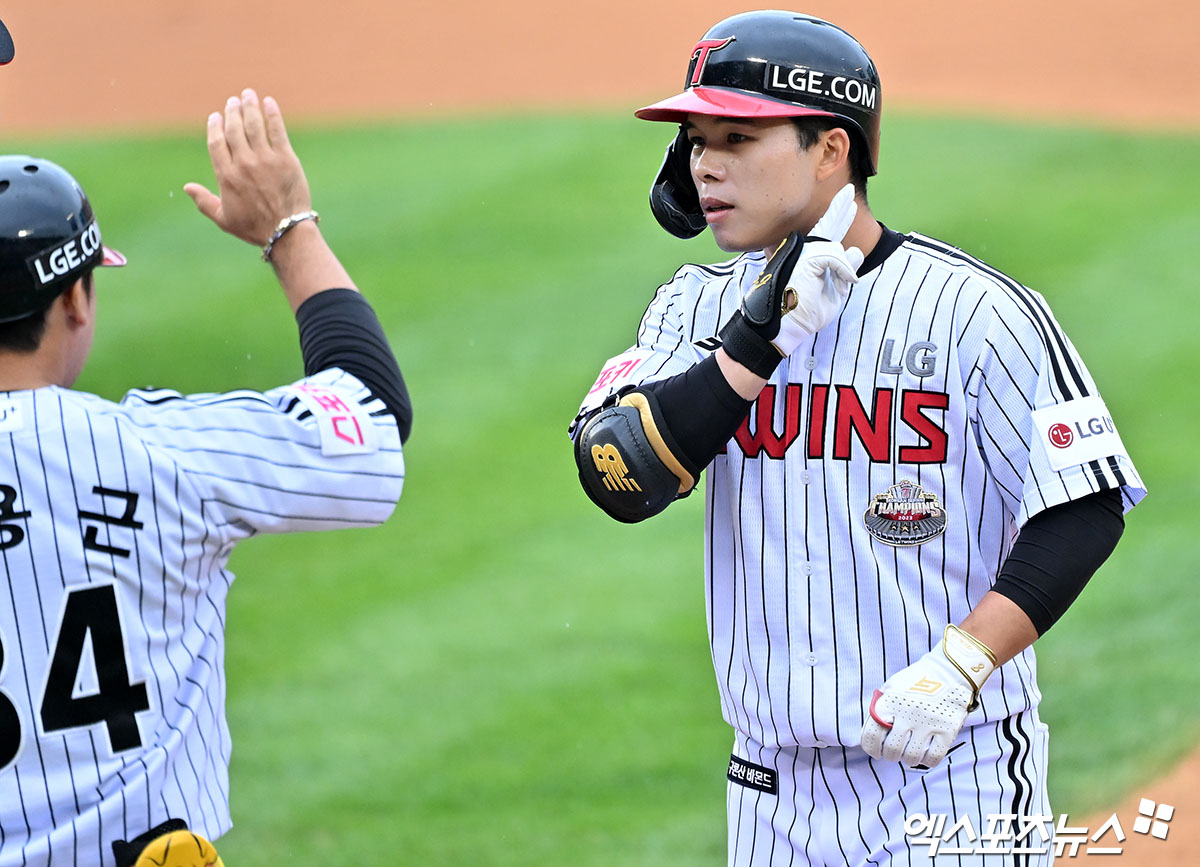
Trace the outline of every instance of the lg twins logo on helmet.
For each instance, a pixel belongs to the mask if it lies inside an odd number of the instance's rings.
[[[711,52],[719,50],[727,46],[734,41],[735,37],[731,36],[723,39],[708,39],[697,42],[693,49],[691,65],[689,69],[688,82],[687,87],[693,87],[700,84],[701,78]]]
[[[842,75],[835,75],[805,67],[789,67],[776,64],[768,64],[764,86],[765,91],[776,91],[786,94],[785,98],[794,99],[794,94],[806,94],[876,111],[878,105],[878,87],[871,82]]]
[[[29,260],[29,266],[39,282],[43,286],[59,280],[93,261],[102,251],[100,231],[94,218],[79,234],[56,246],[38,254]]]

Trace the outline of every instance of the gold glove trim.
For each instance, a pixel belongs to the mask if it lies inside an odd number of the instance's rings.
[[[992,650],[973,636],[953,624],[948,624],[945,630],[942,643],[942,650],[947,658],[972,687],[972,699],[967,710],[974,710],[978,705],[979,692],[996,665],[997,659]],[[972,661],[968,658],[957,658],[981,655],[985,659]]]
[[[648,402],[645,396],[636,391],[623,397],[619,402],[619,406],[631,406],[638,410],[647,439],[658,458],[680,481],[679,494],[684,495],[695,486],[696,480],[682,465],[666,444],[656,424]]]

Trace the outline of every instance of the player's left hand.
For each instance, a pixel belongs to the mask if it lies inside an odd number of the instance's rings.
[[[874,694],[861,735],[862,748],[873,758],[901,762],[910,767],[934,767],[945,757],[962,726],[968,712],[977,705],[979,691],[995,667],[996,658],[990,649],[954,625],[947,625],[942,641],[918,661],[889,678]]]
[[[199,210],[226,232],[260,247],[266,244],[282,219],[311,209],[311,194],[303,168],[290,143],[279,107],[270,96],[260,102],[255,90],[248,89],[228,100],[223,114],[216,112],[209,116],[207,128],[207,146],[219,189],[219,197],[198,183],[187,183],[184,188]]]

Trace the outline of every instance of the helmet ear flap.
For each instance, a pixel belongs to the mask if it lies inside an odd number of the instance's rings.
[[[677,135],[667,147],[661,167],[651,188],[649,197],[651,210],[659,224],[673,236],[683,239],[690,239],[700,234],[707,226],[690,168],[690,156],[691,146],[685,130],[681,127]]]

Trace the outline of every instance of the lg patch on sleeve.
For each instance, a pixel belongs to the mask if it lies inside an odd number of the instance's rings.
[[[1032,414],[1035,437],[1040,441],[1050,467],[1056,472],[1092,461],[1119,455],[1127,456],[1127,452],[1109,412],[1102,399],[1096,395],[1036,410]]]

